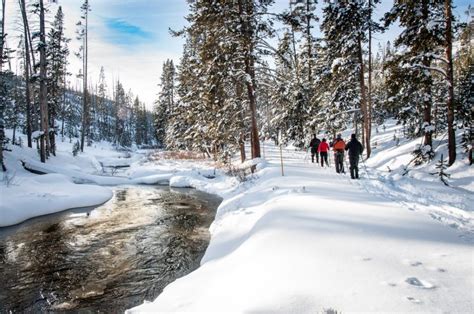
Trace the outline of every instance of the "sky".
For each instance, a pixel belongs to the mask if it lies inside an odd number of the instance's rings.
[[[185,17],[188,13],[188,6],[186,0],[90,0],[91,11],[89,23],[89,82],[97,82],[101,66],[104,67],[110,95],[113,81],[119,79],[128,91],[129,88],[151,109],[159,91],[158,85],[163,63],[168,59],[172,59],[178,64],[182,51],[183,39],[174,37],[170,34],[169,29],[179,30],[186,25]],[[51,22],[58,6],[61,5],[65,14],[66,34],[72,40],[70,44],[71,53],[69,71],[76,75],[81,67],[81,61],[72,54],[77,51],[81,43],[75,39],[76,24],[80,19],[80,7],[83,0],[56,0],[57,4],[53,3],[49,4]],[[17,45],[20,27],[20,17],[17,8],[17,0],[7,0],[6,17],[6,29],[8,33],[8,46],[13,49]],[[459,16],[464,12],[471,0],[454,0],[455,14]],[[398,32],[397,28],[393,28],[386,34],[375,36],[376,41],[385,42],[394,38]],[[277,13],[288,7],[289,0],[276,0],[272,10]],[[381,15],[390,8],[393,0],[382,0],[377,10],[377,14]],[[73,86],[81,86],[81,82],[74,75],[69,78]],[[462,19],[466,19],[463,14]]]

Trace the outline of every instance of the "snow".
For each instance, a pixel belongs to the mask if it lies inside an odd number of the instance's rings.
[[[102,185],[131,184],[168,184],[173,187],[191,187],[224,197],[210,230],[210,243],[198,269],[168,285],[157,299],[134,308],[127,312],[264,312],[309,313],[334,311],[345,312],[474,312],[472,293],[473,289],[472,246],[474,239],[473,203],[474,199],[474,173],[459,150],[458,161],[446,170],[451,176],[448,187],[442,184],[437,176],[431,174],[439,154],[446,154],[446,144],[441,135],[432,142],[436,160],[428,164],[413,166],[411,153],[422,139],[403,139],[401,127],[389,120],[373,137],[373,156],[360,166],[361,180],[350,180],[348,176],[336,174],[334,169],[311,164],[307,154],[290,145],[283,148],[284,176],[280,173],[280,148],[269,142],[264,143],[264,157],[241,164],[236,160],[234,164],[237,170],[246,170],[255,165],[256,172],[246,177],[231,177],[209,160],[168,159],[164,153],[146,151],[118,152],[106,143],[97,143],[78,156],[72,157],[72,143],[58,142],[58,155],[49,159],[46,164],[39,163],[36,150],[11,146],[12,152],[4,152],[11,181],[1,184],[0,224],[4,226],[16,223],[34,216],[78,206],[92,206],[107,201],[111,196],[110,188]],[[40,177],[25,171],[18,160],[24,160],[29,167],[49,173]],[[352,131],[348,130],[341,134],[346,139]],[[80,184],[76,182],[89,182],[95,185]],[[113,173],[116,166],[124,167]]]
[[[32,132],[32,137],[33,139],[37,139],[41,137],[44,133],[43,131],[37,131],[39,130]]]
[[[250,179],[233,188],[219,190],[224,198],[211,227],[211,241],[198,269],[168,285],[157,299],[129,310],[128,313],[151,312],[261,312],[305,313],[326,312],[332,310],[343,312],[473,312],[473,271],[472,266],[473,220],[472,209],[468,207],[473,197],[473,191],[460,183],[466,178],[472,182],[474,173],[461,161],[451,170],[459,188],[446,187],[428,174],[429,169],[411,169],[408,173],[422,172],[421,178],[400,175],[417,141],[404,140],[400,146],[394,146],[393,131],[399,128],[392,121],[380,135],[374,136],[374,156],[367,161],[368,172],[364,171],[365,164],[360,164],[362,180],[350,180],[347,175],[337,175],[333,169],[323,168],[306,162],[305,153],[289,148],[284,149],[285,176],[280,176],[279,149],[265,142],[267,160]],[[189,175],[172,179],[172,183],[199,187]],[[438,219],[433,213],[443,214],[448,220]],[[388,163],[394,170],[389,173],[385,170]],[[450,224],[454,219],[458,225]]]
[[[218,194],[224,189],[238,185],[237,179],[220,175],[216,178],[216,169],[212,167],[206,162],[197,163],[193,161],[164,159],[160,154],[156,154],[158,159],[148,158],[148,150],[129,152],[116,151],[110,144],[105,142],[97,143],[90,147],[86,147],[84,152],[75,157],[71,154],[73,143],[63,142],[58,139],[57,156],[50,156],[46,163],[40,163],[36,148],[21,147],[9,145],[10,151],[5,151],[5,161],[8,171],[0,182],[1,193],[0,212],[0,227],[17,224],[34,217],[53,213],[72,208],[95,206],[108,201],[112,196],[112,190],[106,186],[138,184],[153,184],[168,185],[172,182],[171,186],[182,186],[198,188],[207,192]],[[25,170],[22,165],[28,168],[46,174],[42,175],[33,174]],[[11,138],[13,130],[7,130],[6,135]],[[26,140],[25,135],[20,135],[24,144]],[[186,182],[179,185],[179,181]]]
[[[104,203],[112,197],[112,191],[106,188],[88,185],[78,185],[71,182],[66,176],[59,174],[48,174],[41,176],[37,176],[29,178],[23,178],[16,183],[14,182],[8,187],[2,187],[1,191],[0,218],[0,227],[17,224],[32,217],[44,215],[71,208],[86,207]]]

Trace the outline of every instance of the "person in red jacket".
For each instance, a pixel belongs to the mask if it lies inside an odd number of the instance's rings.
[[[329,166],[328,161],[328,156],[329,146],[325,138],[323,138],[323,139],[319,146],[318,147],[318,153],[320,154],[321,160],[321,166],[324,167],[324,161],[325,161],[327,166]]]

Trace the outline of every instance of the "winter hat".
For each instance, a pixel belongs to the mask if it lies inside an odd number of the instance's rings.
[[[356,134],[351,134],[351,139],[356,139]]]

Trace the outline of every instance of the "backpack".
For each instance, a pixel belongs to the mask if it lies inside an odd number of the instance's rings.
[[[342,140],[338,140],[334,143],[333,148],[333,150],[338,151],[343,151],[345,148],[345,142]]]

